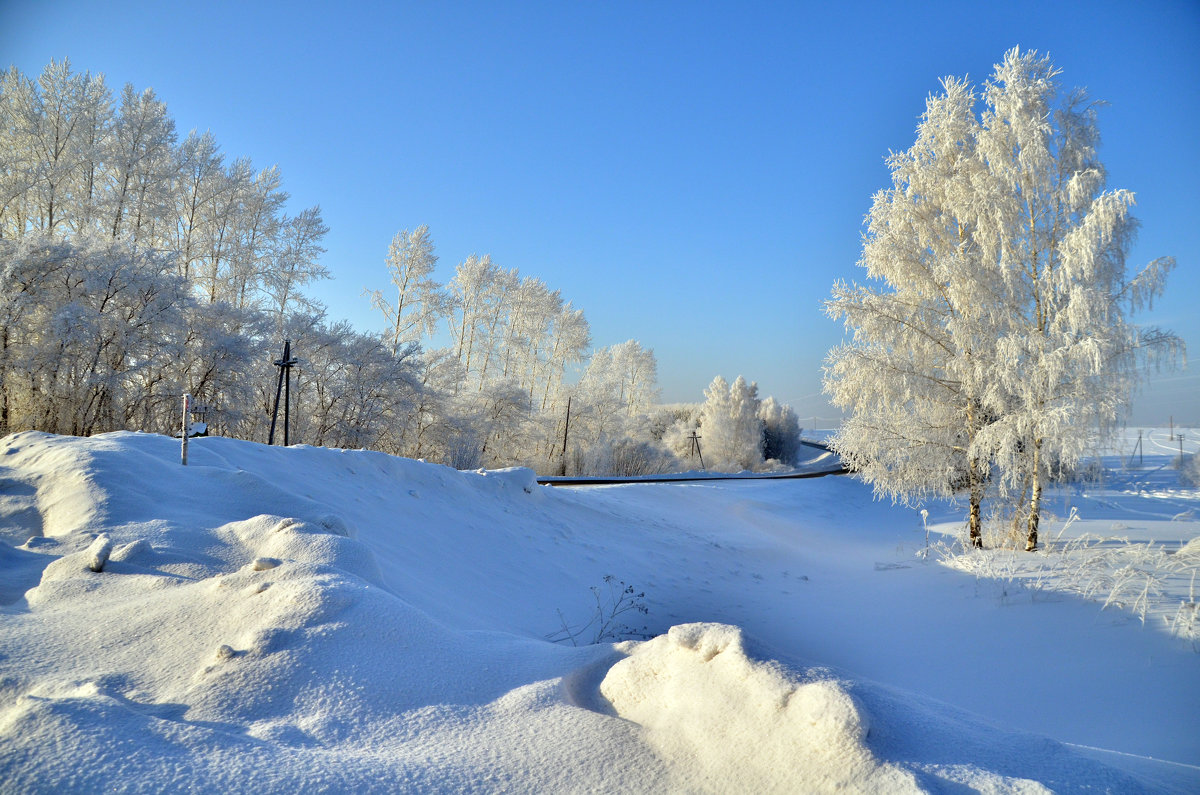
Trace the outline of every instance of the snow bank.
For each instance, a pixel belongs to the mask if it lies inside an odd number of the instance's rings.
[[[0,442],[0,790],[26,792],[129,790],[534,791],[867,791],[971,787],[994,790],[1087,788],[1137,791],[1142,784],[1047,738],[1004,729],[908,689],[880,689],[850,670],[959,676],[979,691],[962,649],[987,642],[991,679],[1008,667],[1019,637],[1049,672],[1070,659],[1070,688],[1049,677],[1047,714],[1071,714],[1081,703],[1108,700],[1135,717],[1145,711],[1168,727],[1153,733],[1134,720],[1116,735],[1170,748],[1162,738],[1186,733],[1177,714],[1194,715],[1196,655],[1175,656],[1162,640],[1117,629],[1096,646],[1071,639],[1060,653],[1051,645],[1095,614],[1057,611],[1043,633],[966,595],[945,569],[878,564],[897,543],[864,489],[849,481],[628,487],[579,491],[538,487],[528,469],[468,473],[362,451],[270,447],[214,437],[192,440],[187,468],[178,465],[178,440],[127,432],[80,440],[23,432]],[[646,590],[652,641],[573,648],[548,643],[545,635],[597,608],[589,589],[610,572]],[[751,654],[737,624],[786,653]],[[1107,671],[1078,671],[1077,660],[1101,659],[1125,689],[1105,688]],[[1183,792],[1200,779],[1186,764],[1173,780]],[[940,667],[917,655],[937,637]],[[1117,653],[1145,647],[1162,663]],[[839,675],[817,669],[838,655]]]
[[[643,725],[655,750],[671,764],[681,786],[687,790],[717,792],[791,792],[801,780],[806,792],[859,791],[918,791],[912,774],[876,760],[866,744],[868,722],[851,695],[832,678],[803,682],[783,668],[747,657],[739,628],[717,624],[690,624],[672,627],[666,635],[630,647],[630,656],[613,666],[599,688],[618,715]]]
[[[569,790],[579,767],[649,782],[657,781],[653,756],[611,718],[573,705],[564,694],[563,678],[613,655],[607,647],[573,649],[507,633],[462,632],[437,621],[387,590],[376,555],[330,507],[280,489],[281,473],[225,467],[164,467],[161,439],[129,435],[80,441],[27,433],[9,439],[5,491],[19,493],[36,514],[5,505],[5,538],[29,537],[16,548],[4,543],[0,564],[40,562],[40,578],[0,618],[0,790],[27,792],[98,791],[120,786],[156,790],[194,788],[223,791],[319,788],[346,791],[497,788]],[[525,493],[532,479],[524,470],[479,477],[478,499],[492,491]],[[321,450],[326,466],[292,469],[293,484],[329,476],[340,455]],[[301,510],[308,518],[253,512],[288,505]],[[225,452],[250,454],[257,446],[235,444]],[[59,510],[68,498],[79,514]],[[148,504],[147,492],[164,499]]]

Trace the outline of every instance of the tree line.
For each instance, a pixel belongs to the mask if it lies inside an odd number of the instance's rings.
[[[793,411],[770,398],[759,400],[756,386],[739,377],[732,387],[718,376],[707,392],[705,404],[659,407],[655,354],[634,340],[593,351],[585,314],[540,280],[497,265],[487,256],[471,255],[456,267],[453,277],[444,286],[433,278],[438,259],[429,229],[423,226],[395,234],[386,261],[392,290],[366,292],[387,323],[383,337],[396,355],[414,352],[423,363],[422,385],[434,388],[441,406],[454,406],[453,417],[470,419],[457,424],[431,410],[409,425],[413,438],[405,453],[425,457],[428,445],[457,438],[459,451],[477,452],[483,465],[521,462],[545,472],[568,474],[654,474],[692,467],[688,438],[694,430],[712,434],[708,464],[735,471],[793,464],[798,456],[800,428]],[[454,461],[459,466],[476,465],[470,456]],[[565,378],[577,367],[578,381]]]
[[[697,407],[674,414],[659,408],[655,354],[634,339],[594,351],[585,314],[544,282],[474,254],[460,263],[446,285],[433,280],[437,257],[428,227],[401,231],[391,242],[385,262],[392,289],[367,293],[388,326],[381,334],[362,333],[344,321],[332,321],[308,290],[328,274],[320,262],[327,229],[317,206],[290,215],[280,172],[225,155],[210,132],[179,134],[162,99],[128,85],[115,95],[101,75],[75,72],[66,60],[49,64],[35,80],[10,67],[0,82],[0,434],[29,428],[81,436],[124,428],[169,433],[178,426],[179,397],[186,392],[212,407],[206,422],[213,433],[266,442],[276,382],[271,362],[289,338],[299,361],[293,384],[292,440],[317,445],[367,448],[464,467],[525,464],[550,473],[659,472],[686,465],[677,454],[684,427],[701,427]],[[791,447],[768,440],[767,419],[748,424],[759,455],[725,455],[714,441],[713,457],[727,465],[764,466],[766,457],[784,461]],[[770,402],[775,431],[787,427],[784,409]],[[721,425],[712,410],[706,427]]]

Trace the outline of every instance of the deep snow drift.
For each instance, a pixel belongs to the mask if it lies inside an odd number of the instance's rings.
[[[126,432],[79,440],[25,432],[0,443],[0,791],[200,790],[779,791],[1027,790],[1193,791],[1200,787],[1200,654],[1158,622],[1017,577],[989,579],[923,559],[924,533],[916,513],[872,502],[868,488],[848,478],[556,489],[537,485],[530,470],[469,473],[363,451],[275,447],[217,438],[192,440],[189,467],[179,466],[178,440]],[[1173,489],[1166,510],[1153,508],[1162,495],[1119,492],[1089,499],[1081,528],[1106,529],[1122,515],[1126,534],[1171,538],[1173,556],[1197,534],[1197,492]],[[580,629],[574,646],[545,640],[565,628],[583,628],[598,604],[607,607],[607,574],[633,586],[648,614],[630,613],[651,640],[595,643]]]

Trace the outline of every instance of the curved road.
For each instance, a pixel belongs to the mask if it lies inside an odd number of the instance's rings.
[[[844,474],[848,472],[837,457],[826,445],[816,442],[802,441],[803,445],[816,448],[833,457],[828,463],[828,467],[820,468],[817,462],[825,456],[820,455],[811,462],[814,468],[808,469],[799,469],[784,473],[750,474],[727,474],[685,473],[650,476],[618,477],[580,477],[554,476],[538,477],[537,482],[542,485],[561,486],[594,486],[637,483],[679,483],[705,481],[789,479],[802,479]]]

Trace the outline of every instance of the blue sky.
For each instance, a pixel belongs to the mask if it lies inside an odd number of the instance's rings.
[[[455,265],[473,252],[542,279],[586,311],[597,347],[634,338],[656,351],[664,400],[698,400],[713,375],[744,375],[807,417],[835,416],[820,394],[820,363],[843,333],[820,309],[835,279],[858,280],[862,222],[873,192],[889,184],[883,157],[911,145],[925,99],[942,75],[967,75],[980,83],[1012,45],[1050,53],[1068,85],[1081,85],[1111,104],[1101,115],[1102,155],[1113,186],[1134,190],[1143,227],[1130,266],[1167,254],[1180,261],[1165,298],[1140,320],[1174,329],[1200,357],[1200,200],[1200,4],[1194,0],[1148,2],[848,3],[312,3],[0,2],[0,60],[35,76],[53,58],[69,57],[77,71],[103,72],[112,86],[154,87],[182,131],[210,128],[227,155],[280,166],[293,211],[318,203],[330,228],[324,262],[335,278],[317,291],[332,315],[369,330],[381,326],[362,290],[387,286],[383,260],[394,232],[428,223],[440,256],[438,279],[449,280]],[[1159,378],[1136,401],[1135,423],[1200,422],[1200,372],[1194,367]]]

